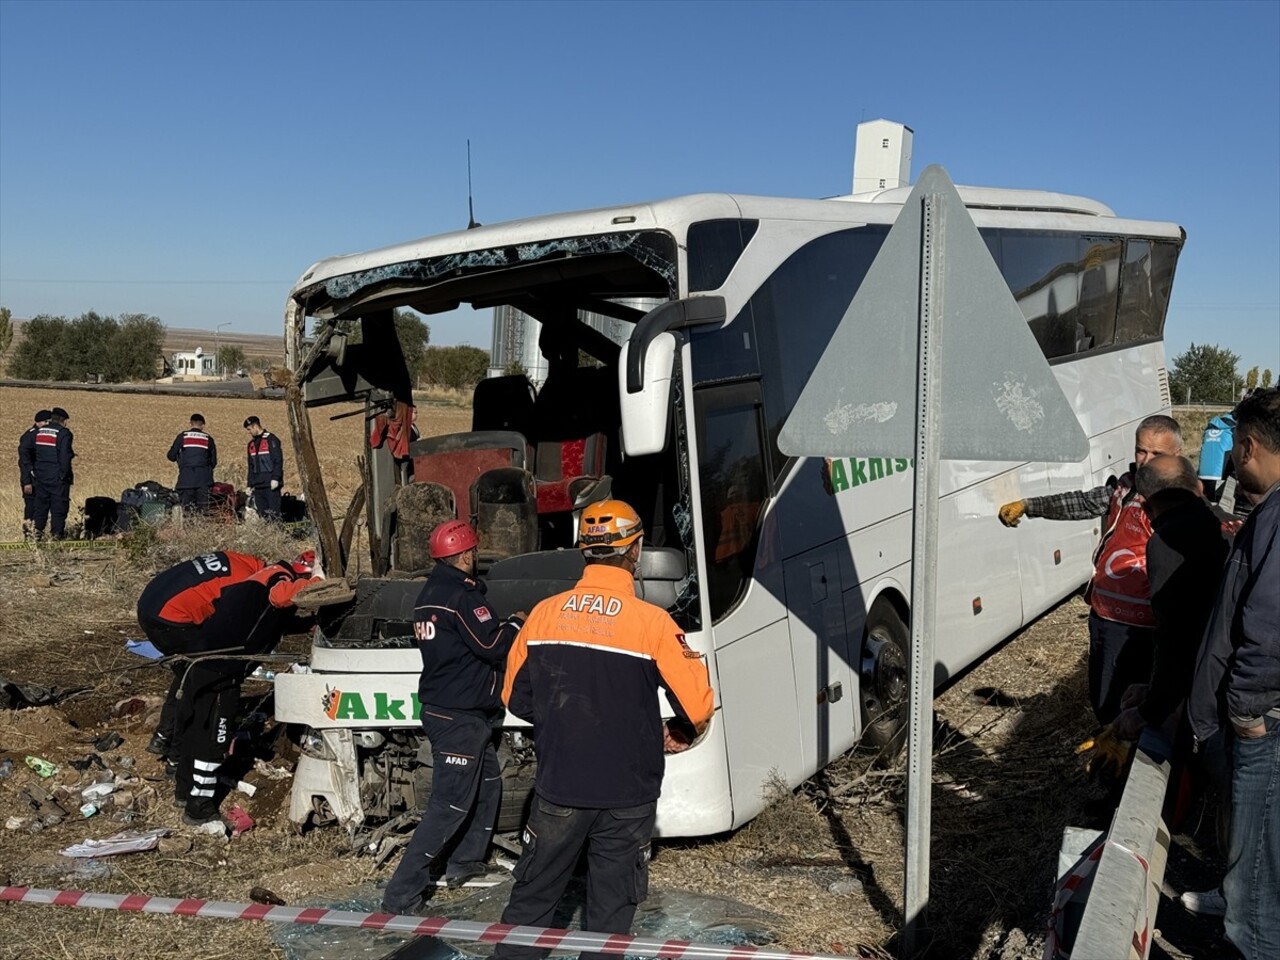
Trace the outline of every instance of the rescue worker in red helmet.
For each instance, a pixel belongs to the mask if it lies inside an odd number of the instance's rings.
[[[523,612],[501,621],[485,599],[486,585],[476,576],[478,539],[473,527],[459,519],[437,525],[430,536],[430,555],[436,562],[417,600],[414,629],[424,665],[419,684],[422,727],[433,749],[432,791],[419,824],[385,890],[382,909],[390,913],[411,913],[424,902],[428,890],[442,883],[454,888],[485,872],[485,860],[501,800],[501,779],[495,744],[505,711],[501,700],[499,671],[523,622]]]
[[[183,657],[170,662],[175,676],[161,713],[160,726],[147,750],[167,757],[175,779],[175,803],[185,807],[183,821],[195,825],[218,819],[218,776],[231,741],[241,682],[257,666],[248,656],[270,651],[293,624],[294,595],[320,578],[313,577],[314,551],[307,551],[293,560],[268,564],[254,556],[220,551],[189,559],[157,575],[142,592],[137,607],[138,622],[149,639],[164,655]],[[223,659],[205,656],[215,650],[240,659]]]
[[[715,707],[706,665],[665,610],[635,597],[634,577],[643,544],[641,517],[624,501],[608,500],[586,506],[579,523],[579,542],[586,564],[582,578],[574,588],[537,604],[509,654],[503,696],[510,712],[532,723],[538,763],[533,801],[510,900],[501,918],[504,924],[551,927],[555,910],[584,848],[588,851],[585,930],[626,934],[646,890],[651,837],[667,754],[683,752],[706,729]],[[546,950],[498,944],[494,960],[512,960],[545,956]],[[658,687],[664,688],[676,717],[664,725],[659,710]],[[582,954],[584,960],[604,960],[606,954]]]

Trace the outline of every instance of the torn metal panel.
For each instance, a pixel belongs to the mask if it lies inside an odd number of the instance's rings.
[[[345,566],[317,454],[309,416],[304,400],[301,382],[296,374],[286,389],[286,402],[294,444],[298,471],[307,503],[308,512],[315,525],[327,574],[331,576],[344,576]]]

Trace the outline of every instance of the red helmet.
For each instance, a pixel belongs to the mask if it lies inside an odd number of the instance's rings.
[[[478,538],[473,528],[467,523],[461,520],[451,520],[438,525],[432,532],[429,545],[431,558],[438,560],[455,556],[476,547],[478,543]]]
[[[315,565],[316,554],[314,550],[306,550],[297,555],[290,564],[297,575],[302,576],[309,576],[313,573]]]

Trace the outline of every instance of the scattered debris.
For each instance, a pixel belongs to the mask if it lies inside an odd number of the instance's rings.
[[[179,835],[172,835],[161,838],[158,848],[160,853],[166,856],[179,856],[190,852],[194,845],[191,837]]]
[[[49,687],[32,684],[20,684],[10,681],[4,677],[0,677],[0,708],[9,709],[20,709],[29,707],[54,704],[65,698],[75,691],[62,691],[54,687]]]
[[[12,759],[6,757],[0,764],[0,779],[5,779],[11,776],[13,767]]]
[[[118,718],[133,716],[145,713],[154,708],[160,707],[164,702],[162,697],[141,695],[126,698],[119,701],[112,708],[111,715]]]
[[[80,814],[86,819],[91,818],[99,812],[99,807],[92,803],[86,803],[79,808]]]
[[[291,778],[293,776],[292,772],[285,768],[273,766],[264,760],[260,758],[254,761],[253,769],[260,774],[270,780],[277,781]]]
[[[249,891],[249,897],[251,901],[262,904],[268,904],[276,906],[286,906],[288,903],[266,887],[256,886]]]
[[[88,801],[102,799],[114,793],[116,789],[116,784],[110,781],[94,783],[84,788],[81,792],[81,797]]]
[[[133,830],[126,830],[101,840],[87,838],[81,843],[72,845],[59,851],[61,855],[74,858],[102,857],[130,853],[149,851],[158,847],[161,839],[171,832],[166,828],[155,828],[144,832]]]
[[[30,822],[29,818],[14,816],[10,816],[5,822],[5,830],[18,830],[25,826]]]
[[[235,838],[255,827],[256,823],[241,806],[235,804],[226,812],[226,818],[231,828],[231,837]]]
[[[44,758],[28,755],[25,759],[26,764],[42,778],[47,778],[53,776],[58,770],[57,766]]]
[[[127,639],[125,643],[126,650],[131,653],[147,659],[153,660],[162,658],[165,655],[148,640]]]
[[[114,750],[124,743],[124,738],[117,733],[113,731],[103,736],[94,742],[94,747],[98,752],[103,753]]]
[[[86,755],[84,758],[68,761],[68,764],[74,769],[80,772],[86,772],[91,766],[96,766],[100,769],[107,770],[106,766],[99,755],[95,753]]]

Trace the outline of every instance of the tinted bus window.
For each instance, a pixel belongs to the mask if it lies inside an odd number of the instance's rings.
[[[692,332],[694,381],[705,383],[737,377],[761,376],[771,469],[775,476],[780,474],[785,459],[776,448],[776,438],[884,242],[889,227],[871,226],[838,232],[809,242],[777,268],[729,325],[720,330]]]
[[[1082,329],[1077,340],[1075,353],[1107,347],[1114,343],[1123,243],[1119,238],[1083,238],[1083,266],[1080,277],[1079,312],[1078,322]]]
[[[1075,353],[1079,344],[1088,342],[1088,333],[1084,326],[1079,308],[1081,270],[1080,241],[1077,236],[1026,231],[1003,231],[1001,238],[1001,270],[1046,357],[1050,359]]]
[[[1121,280],[1120,307],[1117,323],[1116,342],[1120,344],[1155,340],[1161,338],[1170,295],[1179,245],[1170,241],[1127,240]]]
[[[759,387],[755,382],[700,389],[695,395],[698,430],[697,450],[702,498],[704,543],[708,578],[706,586],[713,623],[718,620],[737,602],[751,576],[758,537],[758,518],[769,490],[762,454],[762,419]]]
[[[690,292],[715,290],[721,287],[759,226],[757,220],[705,220],[690,225],[687,236],[688,283]]]

